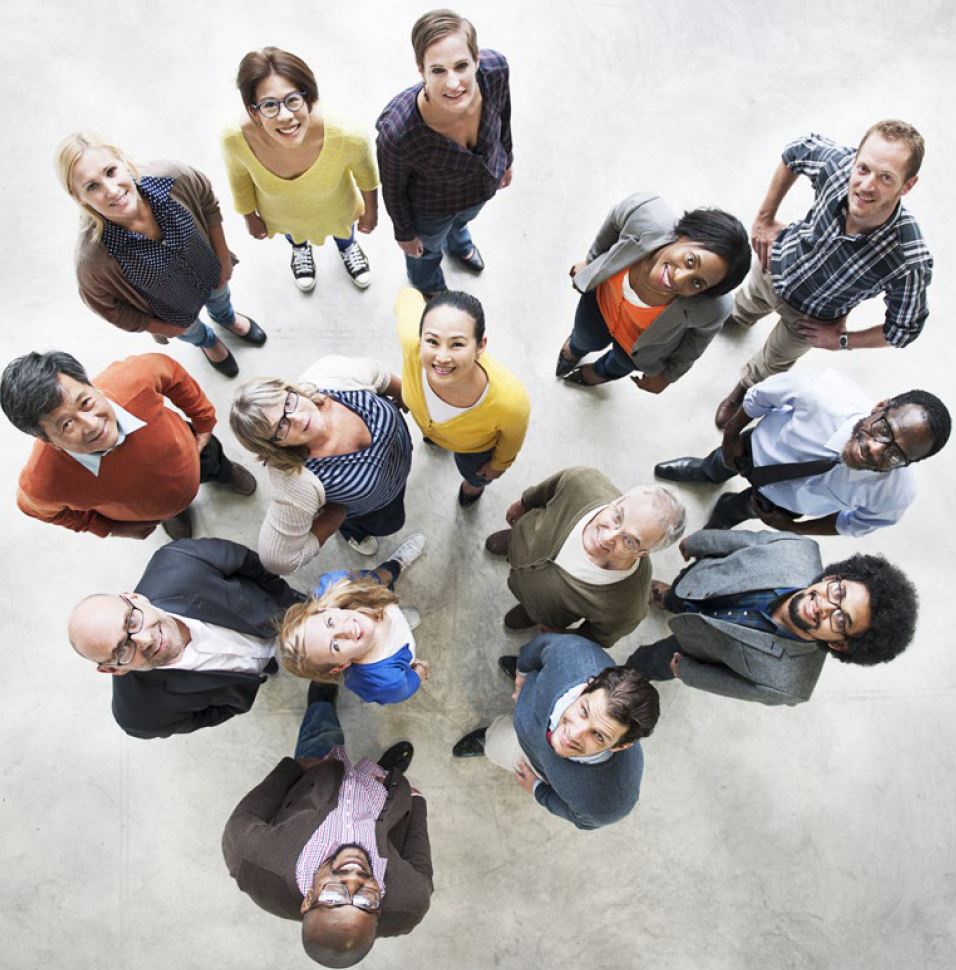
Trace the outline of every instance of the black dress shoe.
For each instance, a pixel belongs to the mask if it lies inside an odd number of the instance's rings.
[[[317,703],[326,703],[331,705],[334,710],[339,688],[337,684],[314,681],[310,681],[307,696],[307,706]]]
[[[453,756],[458,758],[475,757],[484,755],[485,741],[487,728],[482,727],[472,731],[460,739],[453,747]]]
[[[706,475],[704,463],[702,459],[690,457],[683,457],[655,465],[654,470],[655,476],[669,481],[680,482],[713,483],[711,479]]]
[[[188,539],[192,537],[193,529],[191,508],[188,507],[177,515],[172,518],[161,523],[163,529],[170,539],[174,541],[182,539]]]
[[[214,369],[228,378],[233,378],[237,376],[239,372],[238,364],[231,352],[227,351],[226,357],[220,361],[213,361],[206,354],[206,359]]]
[[[507,629],[514,631],[524,630],[532,627],[536,625],[536,621],[528,614],[524,606],[519,603],[508,611],[505,615],[504,620],[504,624]]]
[[[253,346],[260,347],[264,345],[267,339],[267,334],[251,317],[247,317],[250,325],[249,330],[244,334],[240,334],[229,328],[229,332],[239,339]]]
[[[458,496],[458,503],[460,507],[465,508],[471,507],[479,501],[483,494],[484,488],[476,494],[470,494],[464,491],[464,487],[460,485]]]
[[[467,269],[477,274],[482,272],[485,267],[483,259],[477,246],[473,245],[471,253],[466,256],[456,255],[452,254],[454,259]]]
[[[407,771],[414,754],[413,744],[407,741],[400,741],[386,750],[378,760],[378,765],[388,771],[395,769],[403,773]]]
[[[516,655],[503,655],[498,658],[498,666],[512,681],[516,681],[517,669],[517,661],[518,659]]]
[[[558,356],[555,372],[555,376],[559,378],[565,377],[573,371],[578,365],[579,359],[575,359],[565,356],[563,345]]]

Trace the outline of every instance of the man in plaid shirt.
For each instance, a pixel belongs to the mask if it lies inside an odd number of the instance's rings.
[[[888,346],[903,347],[918,336],[928,313],[925,291],[932,277],[932,258],[915,220],[899,201],[916,183],[924,152],[923,138],[910,124],[892,119],[873,124],[855,151],[814,133],[791,142],[785,149],[752,227],[752,243],[759,260],[736,295],[732,319],[745,327],[775,311],[780,318],[763,347],[745,365],[738,383],[717,409],[716,422],[720,429],[738,408],[747,389],[771,375],[789,369],[811,346],[834,351]],[[813,182],[815,201],[804,219],[786,226],[775,219],[780,204],[801,173]],[[845,322],[852,308],[882,291],[887,311],[883,323],[848,333]]]

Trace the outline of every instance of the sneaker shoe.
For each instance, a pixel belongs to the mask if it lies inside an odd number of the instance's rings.
[[[404,616],[410,628],[413,632],[421,623],[421,615],[418,609],[408,606],[400,606],[400,609]]]
[[[389,555],[385,557],[385,561],[395,561],[403,572],[411,566],[421,555],[425,546],[425,536],[421,533],[415,533],[408,537]]]
[[[346,270],[355,285],[362,290],[370,286],[370,267],[366,255],[357,242],[353,241],[346,249],[339,252]]]
[[[291,267],[295,283],[299,290],[303,292],[309,292],[313,290],[315,285],[315,266],[311,244],[307,242],[301,245],[292,245]]]
[[[377,552],[379,544],[377,539],[373,536],[367,536],[360,540],[349,537],[346,541],[348,545],[355,551],[361,555],[366,556],[372,556]]]

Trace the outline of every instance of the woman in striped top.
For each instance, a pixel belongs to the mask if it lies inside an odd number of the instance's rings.
[[[328,537],[337,529],[356,552],[372,556],[379,546],[375,537],[393,534],[405,524],[404,493],[411,462],[412,443],[400,410],[401,380],[373,360],[330,356],[317,361],[294,385],[276,378],[258,378],[238,389],[229,420],[238,440],[268,468],[273,494],[259,537],[259,554],[267,568],[279,574],[288,574],[314,557]]]

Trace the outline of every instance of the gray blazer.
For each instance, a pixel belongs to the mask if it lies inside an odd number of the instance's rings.
[[[814,641],[793,640],[693,613],[683,613],[670,618],[669,626],[685,657],[680,662],[680,678],[689,685],[717,694],[774,705],[793,705],[809,700],[825,660],[827,652]],[[701,530],[686,539],[686,552],[698,560],[681,574],[673,589],[680,598],[701,599],[775,587],[806,587],[823,571],[819,548],[813,540],[787,533],[716,530]]]
[[[709,296],[705,293],[694,298],[677,297],[640,336],[630,351],[631,359],[638,370],[650,375],[663,374],[671,383],[684,375],[704,351],[732,311],[731,295]],[[677,219],[660,197],[650,193],[635,193],[622,201],[610,211],[588,252],[587,266],[574,277],[574,286],[583,293],[593,290],[601,283],[658,249],[676,240],[675,226]]]

